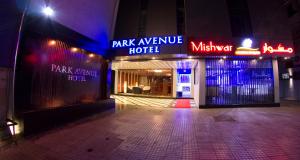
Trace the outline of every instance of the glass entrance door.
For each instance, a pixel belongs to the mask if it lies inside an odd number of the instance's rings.
[[[191,73],[191,69],[177,69],[177,98],[190,98],[191,96],[191,80],[192,78]]]

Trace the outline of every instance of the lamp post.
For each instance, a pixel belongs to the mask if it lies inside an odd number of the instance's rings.
[[[16,48],[14,54],[14,60],[12,77],[11,90],[11,104],[9,108],[8,115],[7,117],[14,121],[15,119],[15,90],[16,74],[17,60],[19,52],[20,42],[21,42],[22,34],[24,28],[24,24],[28,11],[31,1],[32,0],[27,0],[23,11],[22,14],[19,27],[18,30],[16,45]],[[46,5],[45,6],[42,10],[43,13],[48,17],[50,17],[54,15],[54,10],[50,7],[49,6],[49,0],[45,0]]]

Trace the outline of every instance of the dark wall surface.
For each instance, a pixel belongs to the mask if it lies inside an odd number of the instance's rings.
[[[15,48],[16,48],[16,44],[21,17],[24,6],[24,0],[17,1],[13,0],[1,0],[0,3],[0,44],[1,48],[0,55],[0,67],[13,67]]]
[[[90,103],[107,97],[106,92],[101,92],[102,89],[106,90],[106,81],[107,65],[105,60],[100,56],[90,51],[97,43],[82,35],[48,19],[41,17],[34,17],[28,16],[24,25],[24,29],[22,37],[16,72],[16,97],[15,101],[17,109],[21,111],[41,109],[66,106],[77,104]]]
[[[102,96],[100,93],[101,89],[101,84],[107,84],[101,80],[101,79],[105,71],[101,69],[104,63],[103,59],[97,56],[91,57],[86,53],[80,49],[75,50],[68,44],[58,40],[54,41],[35,37],[33,38],[26,38],[22,48],[22,51],[18,60],[16,88],[16,104],[18,108],[25,109],[38,109],[52,107],[57,107],[88,102],[94,102]]]

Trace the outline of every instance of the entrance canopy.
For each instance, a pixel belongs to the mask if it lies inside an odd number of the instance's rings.
[[[195,68],[196,64],[197,66],[198,61],[194,60],[153,60],[149,60],[147,61],[113,61],[112,65],[112,69],[114,70],[123,69],[186,69]]]

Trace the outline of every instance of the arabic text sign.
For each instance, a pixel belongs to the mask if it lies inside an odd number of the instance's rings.
[[[292,50],[294,49],[290,47],[286,47],[281,44],[279,44],[275,47],[268,44],[269,43],[264,43],[263,47],[262,48],[262,53],[267,54],[271,54],[276,53],[283,54],[285,53],[292,54],[294,50]]]
[[[150,37],[135,39],[114,40],[112,42],[112,46],[110,46],[114,49],[119,48],[128,48],[130,56],[131,55],[139,54],[156,53],[160,53],[160,46],[163,45],[170,45],[183,44],[183,37],[179,35],[180,36],[170,36],[154,37]]]

